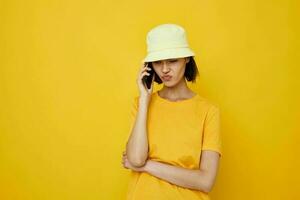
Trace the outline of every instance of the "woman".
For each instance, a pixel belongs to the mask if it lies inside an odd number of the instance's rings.
[[[176,200],[205,200],[210,199],[208,194],[212,189],[216,178],[220,157],[222,153],[220,131],[220,112],[217,106],[188,88],[186,80],[194,82],[198,73],[196,64],[193,57],[195,55],[188,45],[184,29],[180,26],[175,24],[162,24],[152,29],[147,36],[147,45],[148,54],[144,60],[146,64],[141,67],[137,80],[140,95],[135,97],[132,115],[134,122],[131,127],[131,132],[127,142],[122,161],[123,165],[126,169],[131,169],[130,182],[128,187],[127,200],[165,200],[169,199]],[[163,88],[153,93],[153,81],[149,90],[141,79],[153,70],[154,75],[152,80],[163,84]]]

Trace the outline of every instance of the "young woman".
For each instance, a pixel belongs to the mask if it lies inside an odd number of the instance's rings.
[[[208,194],[212,189],[215,182],[222,150],[220,132],[220,114],[218,106],[189,89],[186,81],[195,81],[198,72],[194,57],[194,53],[188,46],[184,30],[181,26],[174,24],[162,24],[152,29],[147,35],[148,53],[141,68],[137,79],[140,95],[134,98],[134,103],[132,111],[133,122],[131,128],[131,132],[126,145],[126,149],[123,153],[122,163],[125,168],[131,170],[127,196],[127,200],[206,200],[210,199]],[[161,90],[153,92],[153,82],[149,90],[141,79],[149,75],[153,69],[153,81],[164,84]]]

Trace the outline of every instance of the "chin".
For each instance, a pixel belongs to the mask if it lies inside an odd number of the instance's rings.
[[[172,82],[168,81],[169,82],[163,82],[166,87],[174,87],[176,84]]]

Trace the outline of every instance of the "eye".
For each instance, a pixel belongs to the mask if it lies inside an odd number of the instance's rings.
[[[173,62],[177,62],[177,60],[171,60],[170,62],[175,63]]]

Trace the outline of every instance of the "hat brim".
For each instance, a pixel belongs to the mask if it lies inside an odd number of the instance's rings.
[[[160,51],[150,52],[147,55],[143,60],[143,62],[150,62],[167,59],[173,58],[177,58],[193,56],[196,54],[189,48],[173,48],[171,49],[165,49]]]

